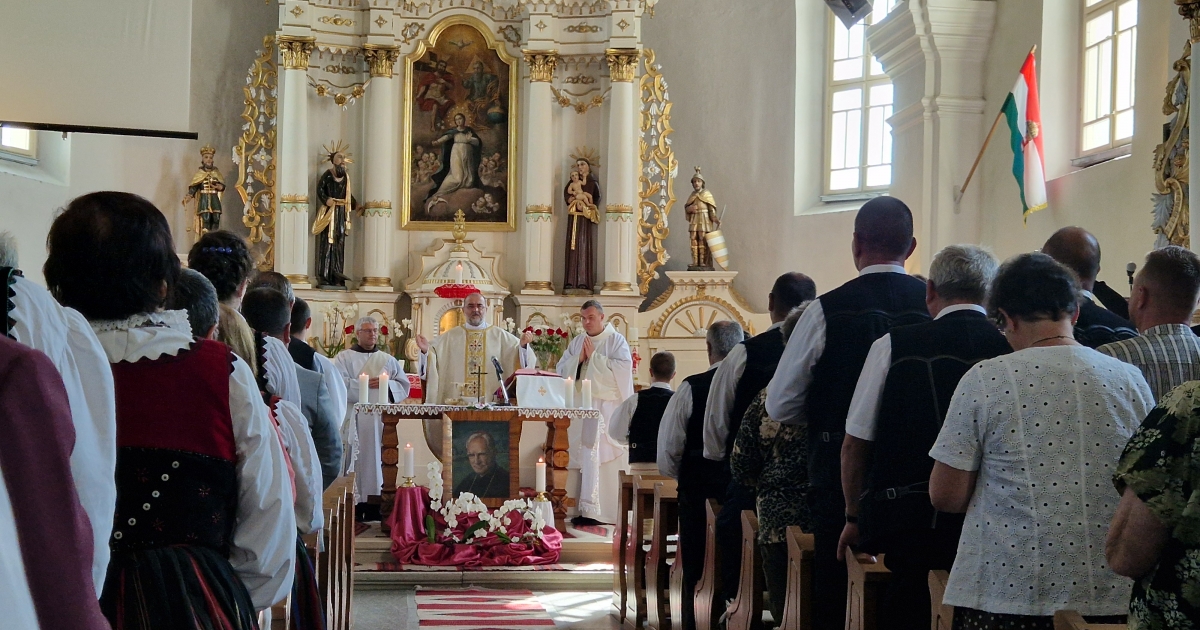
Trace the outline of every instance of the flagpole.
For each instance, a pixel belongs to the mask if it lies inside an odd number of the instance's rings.
[[[963,184],[955,192],[955,200],[956,204],[961,200],[986,150],[1003,114],[1003,105],[1002,105],[985,139]],[[1032,47],[1026,58],[1036,52],[1037,45],[1035,43]]]

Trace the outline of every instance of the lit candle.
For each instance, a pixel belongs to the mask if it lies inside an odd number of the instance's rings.
[[[405,446],[404,452],[405,454],[405,469],[404,476],[410,478],[415,477],[414,470],[414,449],[410,443]]]
[[[574,408],[574,390],[575,382],[572,377],[565,378],[565,387],[564,408]]]
[[[581,398],[582,408],[587,409],[592,409],[592,393],[591,382],[588,378],[581,381]]]
[[[388,404],[388,390],[389,376],[386,371],[381,373],[379,377],[377,395],[377,402],[380,404]]]
[[[546,491],[546,464],[543,458],[539,458],[539,459],[535,466],[535,492],[542,493]]]
[[[463,284],[464,275],[463,272],[463,266],[461,262],[456,264],[455,279],[456,284]]]
[[[361,373],[358,379],[359,383],[358,398],[358,403],[367,404],[370,402],[369,397],[369,376],[365,373]]]

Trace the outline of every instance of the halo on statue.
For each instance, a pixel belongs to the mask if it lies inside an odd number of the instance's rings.
[[[596,169],[600,168],[600,157],[598,151],[590,147],[576,147],[575,152],[570,155],[573,164],[581,160],[587,162],[591,168]]]
[[[352,154],[348,150],[350,146],[340,139],[331,142],[330,144],[322,146],[322,161],[332,163],[334,156],[340,153],[343,157],[345,164],[353,164]]]

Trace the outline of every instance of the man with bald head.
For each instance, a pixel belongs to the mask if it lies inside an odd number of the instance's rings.
[[[477,292],[465,297],[462,308],[465,319],[463,325],[451,329],[429,341],[421,334],[415,338],[421,353],[417,369],[426,382],[426,403],[439,404],[456,397],[456,383],[461,385],[463,397],[488,402],[500,385],[491,359],[497,359],[508,376],[520,367],[532,367],[536,365],[536,356],[529,344],[533,338],[533,333],[525,333],[519,338],[487,322],[488,305],[483,295]]]
[[[1042,251],[1073,271],[1079,279],[1082,290],[1081,302],[1074,331],[1076,340],[1086,346],[1093,348],[1109,343],[1138,336],[1132,323],[1099,305],[1093,291],[1100,268],[1101,252],[1099,243],[1092,234],[1080,227],[1070,226],[1062,228],[1053,234],[1042,247]]]
[[[836,560],[837,544],[846,520],[840,473],[840,457],[847,415],[859,376],[873,342],[895,327],[929,321],[925,283],[907,275],[903,264],[916,248],[911,211],[901,200],[887,196],[870,199],[857,213],[851,250],[859,276],[825,294],[807,307],[787,344],[767,390],[766,409],[771,418],[785,424],[806,424],[808,429],[809,504],[814,524],[814,628],[821,630],[841,629],[844,624],[846,593],[846,566]]]

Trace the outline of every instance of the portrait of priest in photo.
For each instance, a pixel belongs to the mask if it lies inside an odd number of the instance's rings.
[[[507,460],[507,443],[498,448],[497,439],[491,432],[480,430],[470,433],[465,443],[465,458],[468,466],[460,466],[461,453],[456,447],[454,475],[455,479],[454,496],[469,492],[481,498],[509,498],[510,486],[509,471],[499,464],[498,454]],[[506,433],[507,425],[502,425]]]

